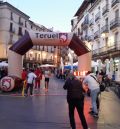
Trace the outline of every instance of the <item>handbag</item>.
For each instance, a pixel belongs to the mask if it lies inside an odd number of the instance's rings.
[[[98,81],[93,75],[89,75],[92,77],[99,83],[100,91],[101,92],[105,91],[105,89],[106,87],[104,82],[100,82],[102,83],[98,82]]]

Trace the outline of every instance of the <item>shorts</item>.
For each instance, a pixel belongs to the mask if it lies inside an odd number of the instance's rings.
[[[45,82],[49,82],[49,78],[45,78]]]

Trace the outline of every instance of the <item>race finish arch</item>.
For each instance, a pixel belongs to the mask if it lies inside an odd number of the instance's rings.
[[[37,32],[32,31],[28,33],[27,33],[23,36],[14,44],[9,48],[8,59],[8,76],[15,76],[21,78],[22,68],[22,57],[27,51],[33,47],[33,45],[51,46],[67,46],[75,52],[75,53],[78,57],[78,67],[79,71],[87,71],[91,69],[91,56],[90,52],[88,48],[75,34],[71,33],[52,32]]]

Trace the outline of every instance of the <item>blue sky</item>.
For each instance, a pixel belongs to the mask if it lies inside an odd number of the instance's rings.
[[[22,11],[29,16],[30,16],[30,19],[35,22],[45,26],[48,28],[54,28],[54,31],[58,31],[56,30],[63,32],[70,32],[71,28],[71,22],[70,22],[76,12],[80,6],[83,0],[3,0],[9,2],[11,4]]]

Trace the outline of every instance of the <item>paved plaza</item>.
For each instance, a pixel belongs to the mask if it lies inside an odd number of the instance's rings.
[[[46,93],[43,86],[41,87],[40,91],[34,91],[35,96],[31,97],[22,97],[20,93],[0,93],[0,129],[70,129],[69,122],[68,113],[68,109],[66,99],[66,93],[63,89],[64,80],[61,80],[54,77],[53,76],[50,80],[50,82],[49,91]],[[93,118],[92,116],[88,114],[90,106],[90,98],[88,97],[85,98],[85,107],[84,105],[85,115],[87,120],[88,126],[89,124],[90,129],[120,129],[120,107],[120,101],[117,97],[113,92],[109,90],[109,92],[106,92],[102,93],[101,98],[101,106],[98,119]],[[77,129],[82,129],[80,121],[77,112],[75,112],[75,117],[77,125]]]

